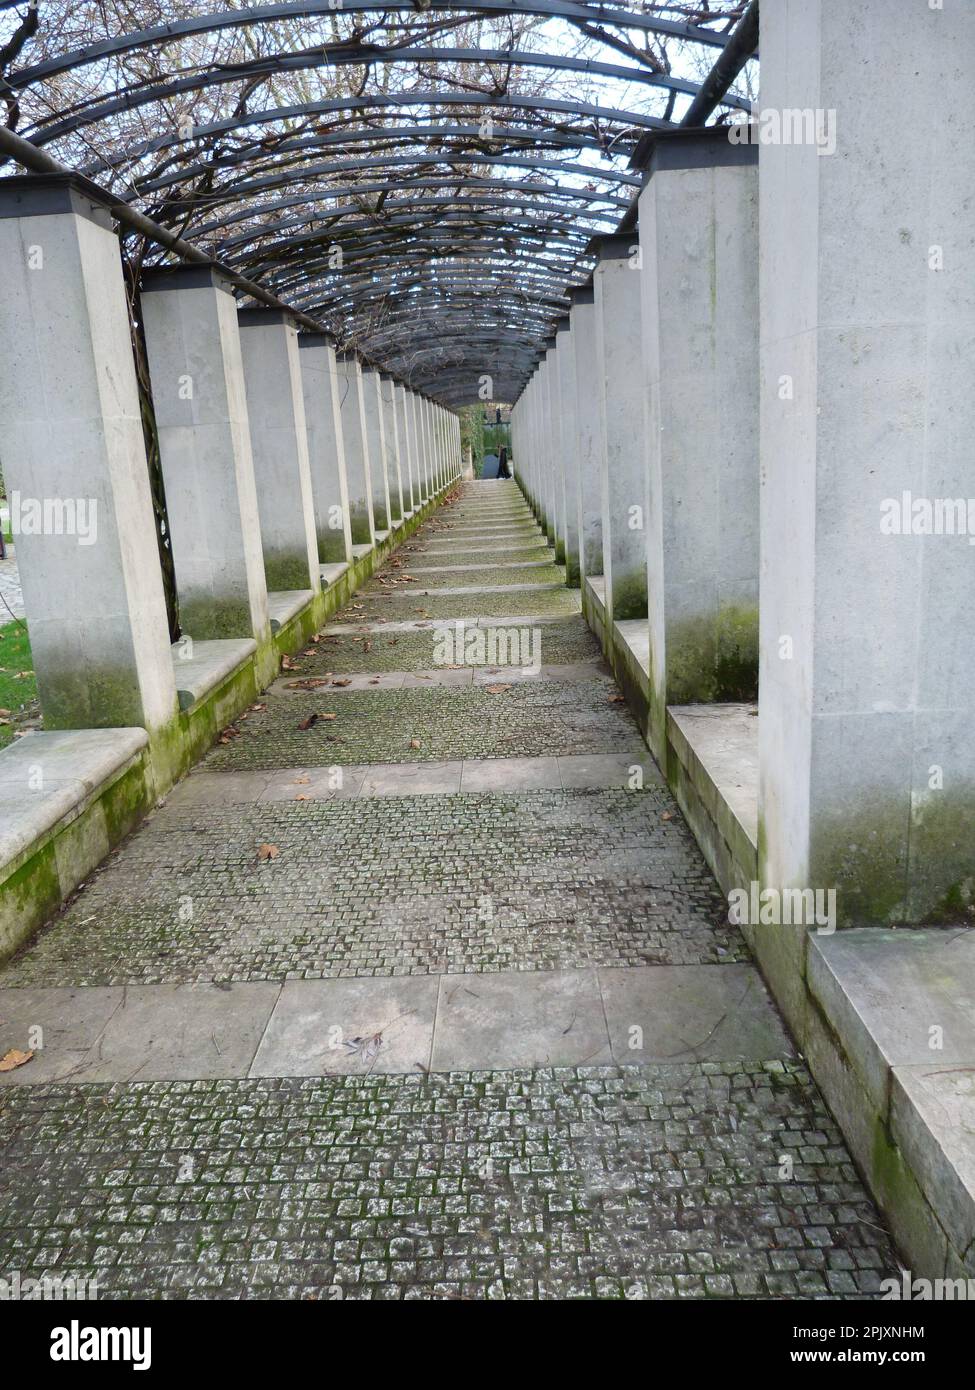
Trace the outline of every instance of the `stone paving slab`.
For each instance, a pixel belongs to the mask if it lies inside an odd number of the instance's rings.
[[[185,985],[0,990],[0,1054],[11,1047],[34,1052],[30,1062],[0,1076],[0,1087],[35,1085],[57,1080],[90,1081],[174,1080],[224,1077],[503,1070],[534,1066],[726,1060],[763,1061],[794,1054],[754,966],[709,965],[415,976],[386,976],[225,986]]]
[[[27,1087],[6,1093],[0,1119],[0,1268],[32,1274],[83,1272],[96,1278],[101,1297],[448,1299],[872,1297],[897,1261],[817,1090],[802,1065],[771,1061],[625,1068],[610,1066],[442,1076],[359,1076]]]
[[[511,684],[511,689],[494,694],[488,686],[350,690],[299,691],[267,699],[265,708],[249,713],[234,726],[238,734],[216,747],[203,764],[208,771],[236,771],[397,761],[414,762],[486,757],[572,755],[631,751],[643,747],[635,721],[627,708],[602,681],[570,683],[540,681]]]
[[[537,791],[379,797],[162,807],[89,881],[84,893],[0,971],[0,987],[245,980],[582,968],[593,966],[720,963],[747,959],[747,949],[667,789],[652,784],[643,791]],[[272,846],[273,857],[261,858],[261,846]]]
[[[0,1055],[10,1046],[35,1053],[30,1061],[16,1070],[0,1074],[0,1088],[46,1081],[156,1080],[205,1079],[247,1075],[280,989],[273,983],[227,983],[220,986],[201,984],[134,986],[70,990],[0,989]]]
[[[377,673],[361,672],[344,675],[323,669],[321,678],[290,671],[272,684],[268,692],[274,696],[286,696],[309,691],[309,680],[313,683],[310,689],[325,694],[344,693],[348,691],[477,685],[484,686],[527,681],[551,681],[570,682],[592,680],[614,681],[612,671],[603,660],[553,665],[545,664],[536,668],[517,666],[440,666],[427,670],[405,671],[385,670]]]
[[[659,771],[647,750],[635,750],[631,753],[523,759],[453,760],[444,763],[368,764],[331,768],[301,768],[253,773],[195,772],[170,793],[166,804],[181,807],[230,804],[235,801],[257,802],[325,800],[372,795],[444,794],[447,790],[488,791],[536,790],[558,786],[569,790],[616,788],[637,792],[650,785],[663,786]]]
[[[331,1074],[415,1073],[418,1065],[429,1069],[438,997],[437,977],[411,977],[317,981],[291,981],[284,985],[249,1073],[254,1076],[297,1076]]]

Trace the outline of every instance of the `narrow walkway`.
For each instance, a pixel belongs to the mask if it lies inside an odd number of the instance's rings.
[[[0,1051],[33,1043],[34,1059],[0,1080],[0,1269],[94,1275],[102,1292],[119,1296],[317,1297],[340,1283],[347,1297],[842,1297],[869,1294],[896,1265],[890,1243],[804,1065],[795,1054],[677,807],[658,774],[565,581],[513,483],[468,483],[318,637],[36,941],[0,973]]]

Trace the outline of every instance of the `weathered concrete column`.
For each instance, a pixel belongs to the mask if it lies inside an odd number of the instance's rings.
[[[562,371],[559,348],[561,340],[556,332],[550,352],[549,394],[550,404],[551,436],[550,448],[551,462],[550,484],[554,532],[554,543],[556,563],[562,564],[565,559],[566,519],[566,482],[564,461],[562,391]]]
[[[186,266],[145,274],[141,288],[141,308],[167,506],[167,524],[173,556],[182,632],[198,640],[252,637],[261,645],[271,642],[268,605],[236,303],[230,282],[208,267]]]
[[[334,344],[328,334],[300,333],[298,340],[319,561],[323,563],[350,563],[352,542],[339,385]]]
[[[395,407],[401,460],[404,514],[411,514],[419,505],[419,498],[415,475],[415,456],[412,445],[406,388],[398,383],[394,391]]]
[[[557,360],[559,376],[559,391],[561,411],[560,445],[563,483],[561,495],[564,523],[564,562],[566,566],[566,583],[571,587],[580,587],[579,470],[576,388],[575,343],[568,315],[557,323]]]
[[[636,234],[603,237],[599,245],[599,259],[593,275],[596,330],[597,373],[600,384],[600,431],[603,448],[603,542],[607,619],[613,622],[647,617],[647,557],[646,553],[648,500],[645,438],[646,404],[643,387],[639,245]]]
[[[271,591],[310,590],[316,592],[321,588],[297,333],[291,316],[280,310],[257,308],[241,310],[238,314],[267,587]]]
[[[755,699],[758,680],[758,179],[757,146],[731,144],[725,129],[709,128],[662,134],[655,139],[648,178],[638,202],[649,479],[648,571],[651,679],[650,740],[659,762],[666,759],[666,705]]]
[[[108,211],[73,177],[35,176],[0,179],[0,260],[4,287],[0,296],[0,438],[34,664],[47,728],[142,726],[159,742],[177,716],[177,699],[119,246]]]
[[[401,523],[404,509],[401,449],[395,399],[396,383],[392,377],[380,374],[380,395],[383,418],[383,428],[387,482],[389,494],[391,523]]]
[[[578,517],[581,582],[588,576],[600,576],[603,571],[602,505],[602,468],[603,446],[601,434],[599,397],[601,390],[597,362],[594,293],[590,287],[573,290],[570,318],[575,360],[575,425],[578,466]]]
[[[389,483],[387,475],[386,441],[379,369],[370,367],[362,367],[362,387],[365,422],[372,486],[372,513],[376,532],[386,532],[391,528]]]
[[[761,876],[770,887],[836,888],[840,924],[959,915],[975,884],[975,647],[973,643],[973,345],[975,341],[975,241],[972,220],[975,148],[967,132],[975,49],[975,5],[891,4],[860,0],[853,24],[847,7],[812,1],[762,5],[762,111],[823,113],[801,142],[760,144],[762,574],[759,852]]]
[[[407,402],[417,487],[419,492],[419,505],[425,504],[429,497],[429,487],[425,459],[425,451],[422,424],[421,401],[413,390],[407,392]]]
[[[336,366],[349,502],[349,514],[352,543],[374,545],[375,539],[372,506],[371,462],[366,424],[361,366],[354,352],[336,354]]]
[[[552,434],[549,383],[551,367],[547,346],[539,368],[539,506],[538,519],[542,530],[553,544],[555,535],[551,475],[552,470],[551,443]]]

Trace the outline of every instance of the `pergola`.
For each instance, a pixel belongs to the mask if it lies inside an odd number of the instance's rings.
[[[475,400],[486,376],[493,400],[515,400],[575,288],[591,275],[593,239],[617,229],[641,183],[639,166],[654,132],[750,109],[728,86],[757,48],[757,3],[628,7],[613,3],[397,0],[297,0],[188,13],[184,3],[158,5],[160,23],[138,30],[103,15],[80,44],[67,22],[59,34],[45,27],[45,0],[34,11],[0,0],[20,18],[0,59],[0,93],[9,111],[0,151],[37,170],[72,169],[108,190],[140,271],[190,249],[232,271],[243,303],[282,301],[360,356],[449,406]],[[686,54],[679,66],[701,69],[701,79],[673,73],[673,50]]]

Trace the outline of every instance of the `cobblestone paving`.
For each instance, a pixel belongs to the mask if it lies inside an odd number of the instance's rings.
[[[101,984],[198,980],[244,980],[564,968],[592,965],[696,964],[747,959],[746,950],[668,792],[655,786],[643,791],[565,791],[401,797],[386,799],[164,808],[97,874],[74,904],[0,975],[3,985]],[[277,858],[259,861],[261,844],[275,845]]]
[[[297,670],[288,677],[298,679],[307,676],[321,678],[328,672],[337,675],[399,670],[428,671],[436,668],[436,641],[434,628],[415,632],[324,637],[311,651],[311,656],[297,658]],[[576,616],[569,621],[539,625],[541,661],[546,664],[568,664],[599,661],[601,654],[600,646],[590,629]]]
[[[487,1298],[861,1297],[874,1292],[895,1261],[837,1133],[804,1068],[774,1062],[765,1066],[715,1064],[398,1077],[35,1087],[6,1094],[0,1122],[0,1154],[9,1195],[0,1220],[0,1267],[35,1275],[48,1268],[94,1274],[102,1297]]]
[[[312,692],[294,691],[267,698],[265,710],[251,713],[237,725],[240,735],[215,750],[206,762],[207,771],[322,766],[389,761],[414,762],[445,759],[574,754],[626,751],[640,748],[639,732],[625,704],[612,702],[603,681],[573,685],[555,682],[525,682],[497,694],[484,687],[343,691],[330,688]],[[334,720],[319,720],[307,729],[300,728],[313,714],[335,714]]]
[[[0,1272],[94,1276],[102,1297],[449,1299],[871,1297],[896,1258],[812,1081],[802,1066],[771,1057],[760,1066],[737,1062],[470,1073],[110,1084],[28,1084],[0,1092]],[[0,988],[548,970],[561,967],[739,962],[749,956],[669,791],[655,783],[642,790],[543,790],[276,802],[164,805],[106,862],[56,920],[0,972]],[[482,688],[270,693],[207,762],[208,770],[320,767],[353,763],[644,750],[634,723],[605,681],[541,682],[494,694]],[[415,602],[359,597],[340,619],[555,615],[564,620],[541,627],[545,664],[597,660],[599,652],[580,615],[578,590],[426,596]],[[288,676],[432,669],[433,631],[379,632],[322,639]],[[461,556],[478,541],[456,529],[517,495],[512,484],[470,484],[412,541],[450,540]],[[505,541],[490,577],[523,581],[526,571],[503,569],[523,542]],[[337,715],[299,731],[311,712]]]

